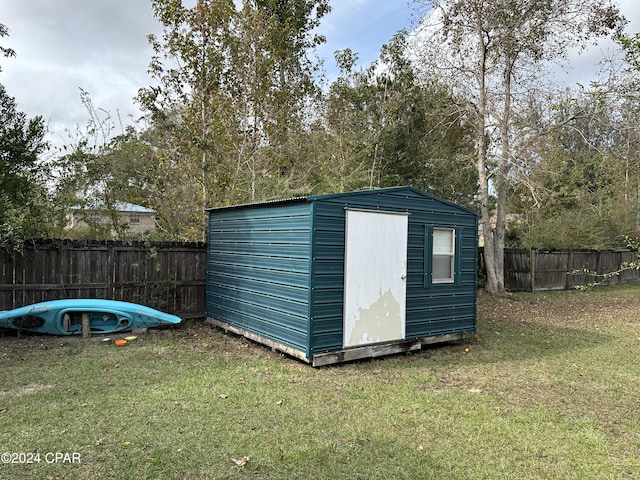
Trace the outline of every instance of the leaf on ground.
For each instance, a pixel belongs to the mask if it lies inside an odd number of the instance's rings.
[[[231,457],[231,459],[236,466],[243,467],[249,462],[250,458],[249,456],[244,456],[238,459]]]

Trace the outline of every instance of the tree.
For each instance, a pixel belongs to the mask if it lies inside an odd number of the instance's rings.
[[[519,163],[517,143],[532,133],[517,132],[517,115],[521,108],[520,100],[530,98],[544,71],[545,62],[566,56],[572,46],[584,48],[591,39],[610,34],[618,35],[625,21],[611,0],[550,0],[542,2],[530,0],[419,0],[418,4],[425,4],[433,9],[422,24],[418,57],[425,72],[434,72],[438,79],[450,85],[465,115],[473,116],[475,126],[476,168],[478,173],[481,220],[485,241],[485,262],[487,269],[487,291],[501,295],[504,291],[504,251],[507,199],[515,168]],[[492,224],[492,197],[495,197],[495,225]]]
[[[80,88],[80,99],[88,115],[88,121],[84,128],[76,127],[76,132],[69,132],[69,141],[63,148],[63,154],[51,162],[55,202],[59,210],[58,222],[61,235],[77,237],[90,237],[94,239],[112,239],[114,236],[120,240],[131,239],[128,222],[123,221],[118,207],[120,202],[125,202],[147,206],[152,198],[149,192],[153,182],[155,165],[153,159],[151,147],[140,140],[140,134],[134,124],[122,128],[122,134],[113,136],[115,126],[111,113],[106,109],[94,106],[90,93]],[[109,222],[96,221],[89,216],[86,221],[88,228],[74,228],[70,231],[66,230],[68,211],[73,208],[98,209],[101,218],[109,218]]]
[[[154,129],[172,140],[170,158],[166,159],[169,165],[173,163],[176,172],[193,191],[185,199],[187,208],[200,212],[199,237],[203,240],[205,232],[204,210],[212,199],[219,199],[229,180],[225,159],[230,125],[227,121],[230,115],[225,88],[229,71],[229,48],[231,41],[232,21],[236,14],[233,0],[212,1],[208,0],[197,0],[193,8],[185,8],[180,0],[153,0],[152,5],[155,15],[164,27],[161,39],[153,35],[147,36],[155,52],[148,70],[160,82],[158,86],[140,89],[138,99],[143,108],[147,110]]]
[[[264,100],[269,113],[263,125],[267,139],[268,153],[272,164],[271,174],[280,179],[292,179],[298,176],[300,164],[298,156],[299,138],[304,136],[306,127],[309,101],[318,93],[314,77],[317,71],[317,64],[309,58],[309,53],[319,45],[325,42],[325,38],[313,31],[319,26],[321,19],[332,10],[327,0],[246,0],[244,12],[254,10],[265,27],[262,56],[264,79],[267,87]],[[249,36],[242,35],[243,38],[251,40]]]
[[[46,235],[51,225],[51,214],[45,186],[46,178],[46,169],[39,163],[38,156],[46,150],[48,146],[44,139],[46,131],[42,117],[28,119],[25,113],[18,110],[16,100],[7,94],[5,87],[0,84],[0,246],[5,247],[20,243],[26,239]]]
[[[325,39],[311,33],[329,9],[326,1],[299,0],[284,2],[252,0],[244,2],[237,16],[231,45],[230,72],[228,78],[230,122],[235,126],[231,135],[235,170],[230,188],[233,200],[250,201],[268,198],[274,195],[293,194],[298,190],[306,190],[307,164],[300,153],[306,143],[302,140],[308,135],[308,107],[317,91],[314,81],[316,66],[309,58],[309,52]]]
[[[468,118],[457,114],[458,110],[449,89],[434,82],[421,84],[416,77],[415,70],[407,56],[407,32],[401,31],[394,36],[389,44],[383,46],[379,62],[383,68],[374,69],[377,91],[385,100],[386,119],[380,138],[379,154],[381,159],[380,171],[383,186],[409,184],[439,196],[470,207],[474,206],[477,189],[477,175],[473,167],[473,125]]]
[[[360,189],[372,185],[379,167],[377,151],[377,137],[380,131],[377,113],[372,108],[379,110],[383,108],[380,99],[372,100],[374,89],[371,76],[371,69],[356,69],[358,54],[349,49],[345,49],[334,54],[340,74],[330,86],[324,100],[322,115],[327,130],[330,147],[330,155],[320,167],[324,173],[324,183],[327,189],[340,191]]]
[[[633,37],[621,37],[622,51],[608,57],[602,62],[598,80],[585,87],[581,86],[550,96],[545,106],[540,102],[528,119],[529,124],[539,124],[546,135],[537,137],[527,145],[529,155],[536,160],[529,162],[528,169],[520,172],[510,204],[527,218],[511,229],[513,240],[520,241],[522,246],[568,248],[617,248],[626,246],[625,238],[638,235],[640,231],[640,131],[637,120],[640,107],[638,103],[638,69],[634,65]]]
[[[473,157],[472,128],[465,119],[455,114],[456,110],[449,91],[435,84],[425,85],[419,83],[412,65],[406,56],[407,31],[400,31],[382,48],[380,58],[367,69],[356,69],[357,55],[349,49],[335,53],[341,74],[330,86],[326,99],[324,115],[334,145],[328,168],[334,172],[332,176],[340,190],[348,189],[409,184],[454,201],[469,205],[474,203],[477,179],[471,161]]]
[[[625,247],[627,237],[638,232],[638,162],[637,107],[618,90],[609,94],[599,86],[592,90],[569,91],[555,100],[547,118],[543,120],[547,134],[528,146],[536,161],[530,162],[527,171],[521,173],[510,200],[511,205],[526,216],[518,235],[523,246],[555,248],[604,248]]]
[[[16,54],[14,50],[10,48],[6,47],[0,46],[0,54],[5,57],[15,57]],[[9,35],[9,30],[6,26],[6,25],[0,23],[0,38],[3,38]],[[1,67],[0,70],[1,72]]]
[[[305,107],[310,97],[315,93],[313,64],[306,55],[323,39],[312,33],[321,17],[329,11],[327,0],[246,0],[238,11],[233,0],[198,0],[193,8],[185,8],[178,0],[153,0],[154,13],[164,26],[163,37],[148,36],[155,52],[149,68],[160,85],[140,90],[139,101],[148,112],[155,132],[161,142],[164,165],[173,166],[183,183],[198,191],[186,196],[190,209],[202,212],[205,207],[262,199],[298,188],[299,170],[305,170],[298,157],[307,126]],[[205,217],[200,214],[200,235],[205,235]]]
[[[625,54],[625,61],[629,66],[629,70],[636,73],[640,73],[640,33],[635,33],[631,35],[621,35],[618,40]]]

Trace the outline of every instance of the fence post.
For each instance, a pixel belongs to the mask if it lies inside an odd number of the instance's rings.
[[[115,254],[114,249],[115,247],[113,243],[107,243],[107,270],[108,274],[107,285],[107,299],[115,299],[115,289],[114,285],[116,273],[115,270]]]
[[[536,249],[532,248],[530,250],[530,275],[531,293],[535,293],[535,285],[536,263]]]
[[[573,270],[573,250],[569,250],[568,252],[567,269],[568,270],[565,274],[565,285],[564,290],[569,290],[570,288],[570,283],[571,273]]]
[[[618,264],[620,269],[622,267],[623,259],[623,253],[624,252],[620,251],[616,253],[618,254],[618,259],[617,266]],[[623,280],[624,271],[623,271],[618,274],[618,284],[621,285],[624,283]]]

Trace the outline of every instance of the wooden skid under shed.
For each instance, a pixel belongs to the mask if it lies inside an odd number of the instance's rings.
[[[439,343],[455,341],[463,339],[463,333],[455,333],[411,340],[403,340],[379,344],[375,344],[358,347],[353,347],[331,352],[322,353],[314,355],[312,365],[316,367],[351,361],[360,359],[373,358],[419,350],[425,345]]]
[[[310,364],[314,367],[330,365],[362,359],[373,358],[419,350],[425,345],[448,342],[458,341],[463,338],[464,333],[456,333],[426,337],[417,339],[404,340],[347,348],[340,350],[315,354],[312,359],[307,358],[304,353],[258,334],[213,318],[209,317],[205,320],[212,325],[223,329],[227,332],[231,332],[267,346],[273,350],[281,352]]]

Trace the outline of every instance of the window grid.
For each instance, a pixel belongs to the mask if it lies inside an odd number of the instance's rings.
[[[455,267],[455,229],[433,228],[433,233],[432,272],[432,283],[436,284],[447,283],[454,283]]]

